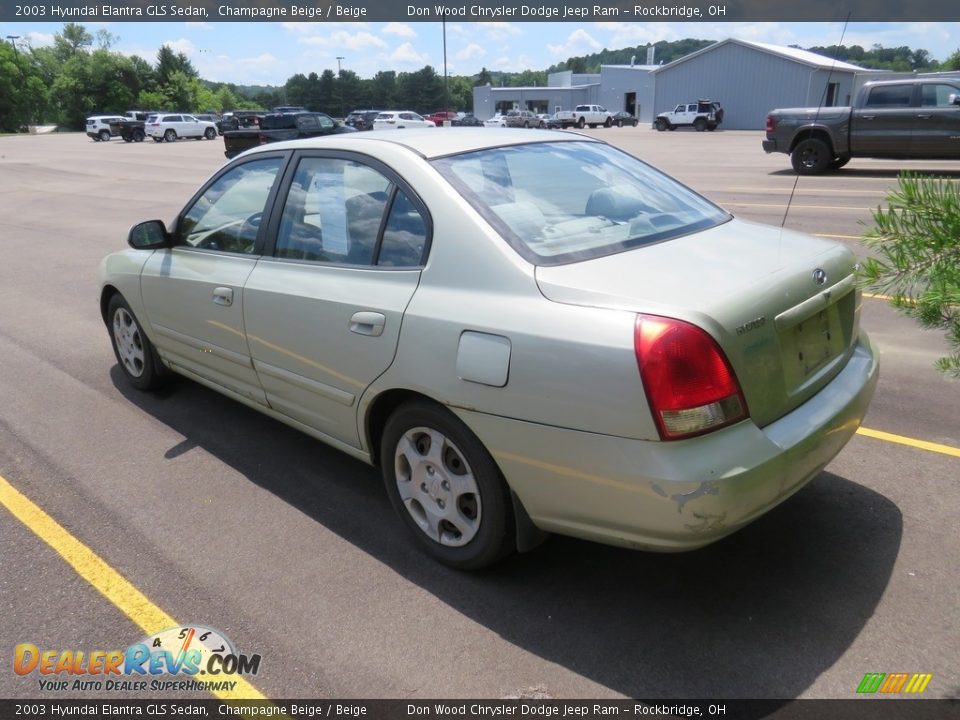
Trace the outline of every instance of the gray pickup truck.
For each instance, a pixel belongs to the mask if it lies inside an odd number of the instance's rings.
[[[765,153],[780,152],[789,154],[793,168],[798,174],[811,175],[841,168],[853,157],[893,159],[960,159],[960,77],[926,77],[869,82],[862,87],[853,107],[793,108],[772,110],[766,118],[766,139],[762,144]]]

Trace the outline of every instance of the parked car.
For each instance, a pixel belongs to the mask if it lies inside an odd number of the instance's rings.
[[[701,99],[697,102],[680,104],[672,111],[659,114],[655,120],[654,125],[658,131],[673,130],[683,126],[692,126],[696,131],[701,132],[705,130],[713,131],[723,122],[724,112],[719,102]]]
[[[927,78],[906,78],[901,80],[869,82],[860,89],[852,107],[796,108],[772,110],[766,118],[766,138],[761,144],[766,153],[779,152],[789,154],[792,166],[798,174],[811,175],[839,169],[855,157],[894,159],[960,159],[960,80],[955,77],[940,76]]]
[[[505,116],[497,112],[494,116],[483,121],[483,127],[489,127],[506,128],[506,121]]]
[[[791,496],[825,467],[857,431],[878,378],[878,354],[859,324],[861,296],[855,282],[856,256],[842,244],[741,220],[624,151],[575,133],[511,130],[490,134],[454,128],[439,134],[433,130],[331,136],[262,146],[228,163],[203,184],[168,228],[158,219],[137,224],[128,235],[129,249],[108,256],[101,265],[100,308],[122,373],[135,389],[156,389],[171,371],[194,379],[382,469],[387,494],[415,543],[442,562],[467,569],[488,565],[513,550],[531,548],[549,531],[635,548],[675,551],[702,547],[733,532]]]
[[[214,123],[207,121],[201,121],[191,115],[183,113],[150,115],[145,124],[145,133],[157,142],[172,142],[182,138],[188,138],[214,140],[217,136],[217,130]]]
[[[97,142],[104,141],[108,141],[113,137],[119,135],[119,132],[115,133],[111,131],[111,123],[120,123],[125,119],[121,116],[115,115],[99,115],[86,118],[86,135]]]
[[[221,132],[224,132],[253,127],[258,127],[263,112],[250,110],[236,110],[224,112],[221,118]]]
[[[562,121],[558,118],[556,114],[551,114],[553,115],[549,115],[546,121],[546,129],[563,129],[563,125]]]
[[[536,127],[540,124],[537,117],[532,111],[526,110],[511,110],[506,114],[505,119],[506,127],[517,128],[529,128]]]
[[[466,127],[482,127],[484,123],[470,113],[467,113],[453,122],[453,126]]]
[[[195,114],[194,117],[200,121],[213,122],[219,135],[222,135],[222,121],[220,116],[210,113],[205,114]]]
[[[581,129],[587,126],[594,129],[599,125],[610,127],[612,123],[612,115],[604,106],[585,104],[576,106],[573,111],[558,111],[556,115],[563,128],[574,127]]]
[[[435,127],[435,123],[422,117],[418,114],[411,111],[385,111],[380,113],[374,121],[374,130],[397,129],[424,127]]]
[[[374,121],[382,111],[378,110],[354,110],[344,119],[344,125],[351,127],[359,131],[367,131],[372,130]]]
[[[620,111],[612,115],[611,121],[618,127],[629,126],[636,127],[638,123],[637,118],[627,111]]]
[[[146,138],[145,129],[145,121],[153,112],[132,110],[127,112],[121,117],[117,118],[110,123],[111,134],[115,136],[119,136],[126,142],[141,142]]]
[[[431,121],[438,127],[443,127],[445,122],[450,122],[452,127],[460,117],[459,113],[451,111],[437,111],[425,117],[426,119]]]
[[[547,127],[547,124],[552,115],[545,113],[541,113],[536,115],[538,122],[537,127],[542,129]]]
[[[355,133],[356,129],[337,122],[326,114],[303,111],[291,113],[270,113],[262,116],[260,127],[224,132],[224,156],[229,159],[251,148],[275,142],[341,133]]]

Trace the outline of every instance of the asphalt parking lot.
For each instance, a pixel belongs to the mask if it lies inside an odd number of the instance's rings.
[[[43,649],[123,649],[167,619],[219,628],[245,653],[263,656],[253,687],[269,698],[407,698],[541,696],[557,698],[851,698],[865,672],[933,673],[924,697],[960,697],[960,584],[956,581],[960,557],[960,384],[941,377],[931,365],[946,349],[940,334],[920,330],[877,298],[864,298],[862,322],[882,352],[881,381],[863,431],[806,489],[754,524],[716,545],[685,555],[651,555],[558,537],[487,572],[467,574],[445,569],[413,550],[387,501],[377,471],[196,384],[184,380],[157,396],[130,391],[117,368],[99,312],[97,266],[102,256],[124,246],[129,225],[155,216],[169,221],[202,181],[223,163],[222,141],[95,143],[78,134],[0,138],[0,476],[0,657],[0,698],[40,697],[36,676],[20,677],[9,670],[14,646],[28,641]],[[786,156],[762,153],[759,132],[657,133],[643,127],[591,131],[653,163],[741,217],[780,225],[795,179]],[[864,223],[905,166],[960,177],[960,163],[903,163],[855,160],[839,173],[799,180],[785,225],[858,247]],[[21,522],[11,512],[33,504],[95,555],[64,562],[65,544],[50,548],[47,520],[31,510]],[[94,576],[106,582],[109,598],[82,579]]]

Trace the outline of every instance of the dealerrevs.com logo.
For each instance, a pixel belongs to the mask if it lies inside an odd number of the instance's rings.
[[[233,644],[223,633],[205,626],[192,625],[172,628],[147,637],[123,650],[42,650],[34,643],[22,643],[15,646],[13,668],[18,676],[38,675],[39,690],[52,692],[65,691],[228,691],[234,689],[236,682],[231,676],[257,675],[261,660],[260,654],[245,655],[237,652]]]

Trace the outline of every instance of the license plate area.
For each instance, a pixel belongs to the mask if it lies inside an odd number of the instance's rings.
[[[792,390],[801,385],[834,358],[842,353],[846,345],[845,333],[841,321],[839,303],[834,304],[815,312],[798,323],[779,331],[779,337],[782,353],[785,378],[787,388]]]

